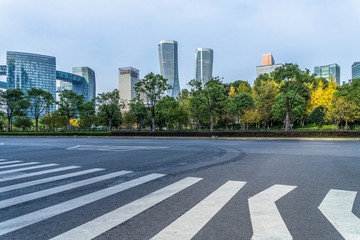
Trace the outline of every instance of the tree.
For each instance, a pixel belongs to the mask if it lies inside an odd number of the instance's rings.
[[[14,126],[18,128],[22,128],[24,133],[27,128],[31,128],[33,126],[33,122],[32,121],[29,117],[23,116],[16,116],[15,119]]]
[[[330,82],[326,83],[323,82],[325,81],[321,79],[317,79],[318,83],[316,88],[315,88],[313,83],[310,87],[310,88],[314,88],[310,96],[311,97],[310,104],[309,109],[308,107],[308,112],[312,112],[316,107],[322,106],[328,109],[331,105],[332,101],[334,97],[334,93],[336,92],[337,84],[334,78],[330,76]]]
[[[276,97],[276,104],[272,106],[272,108],[271,112],[273,116],[275,121],[279,121],[282,122],[286,121],[287,116],[286,107],[287,102],[286,101],[286,95],[282,93]],[[300,119],[305,115],[306,111],[305,99],[299,95],[296,95],[293,103],[291,108],[291,112],[289,114],[289,118],[290,118],[294,121],[298,119]]]
[[[280,85],[280,91],[285,99],[285,109],[286,113],[285,122],[285,131],[288,131],[291,127],[291,111],[293,107],[297,97],[300,95],[300,91],[306,88],[305,84],[310,82],[314,80],[314,75],[309,75],[310,71],[306,69],[305,71],[301,71],[298,66],[299,65],[293,64],[285,64],[285,65],[276,69],[274,73],[274,78],[276,82]]]
[[[48,130],[53,131],[54,131],[59,128],[64,128],[68,124],[68,120],[66,116],[62,115],[57,111],[53,112],[55,113],[50,113],[45,115],[45,116],[40,119],[40,123],[47,127]]]
[[[215,77],[217,78],[211,78],[206,84],[204,88],[203,89],[200,82],[195,80],[190,81],[189,85],[193,87],[195,89],[192,93],[198,97],[196,97],[197,101],[198,101],[204,105],[210,114],[210,131],[214,131],[214,116],[216,109],[220,107],[225,102],[226,96],[226,91],[219,77]]]
[[[116,126],[121,124],[121,116],[119,91],[115,88],[112,92],[102,93],[100,93],[96,99],[99,111],[98,116],[99,117],[101,122],[106,124],[108,126],[108,130],[111,131],[113,126]]]
[[[337,97],[333,99],[331,107],[328,110],[326,114],[326,119],[329,120],[333,121],[336,129],[337,130],[339,125],[343,119],[344,121],[345,119],[345,128],[346,130],[348,126],[348,122],[353,122],[358,116],[359,118],[359,108],[354,101],[349,100],[343,97]]]
[[[151,72],[144,77],[144,79],[138,81],[135,86],[135,90],[139,99],[141,94],[145,95],[147,99],[148,108],[149,108],[151,112],[152,118],[151,130],[155,132],[155,107],[156,101],[158,101],[161,97],[164,92],[173,88],[168,84],[167,83],[167,79],[164,79],[161,75],[157,74],[155,76],[155,74]]]
[[[316,124],[320,129],[323,125],[325,120],[326,110],[328,109],[323,106],[318,106],[312,111],[308,117],[308,122]]]
[[[80,105],[79,110],[79,119],[78,124],[79,122],[79,127],[83,129],[89,129],[94,124],[96,120],[96,116],[95,105],[94,101],[87,101]]]
[[[136,119],[136,123],[139,130],[141,130],[141,129],[145,123],[149,114],[149,110],[142,101],[138,100],[133,101],[135,102],[130,103],[130,111],[135,114]]]
[[[27,96],[26,98],[29,103],[29,112],[33,117],[34,115],[35,123],[35,131],[38,132],[38,121],[40,117],[44,112],[44,111],[49,109],[55,102],[55,101],[51,93],[48,92],[41,89],[31,88],[33,89],[28,90],[27,92]]]
[[[256,123],[258,123],[260,120],[260,114],[259,114],[257,109],[245,109],[243,113],[240,118],[242,127],[243,129],[247,130],[249,129],[249,125]]]
[[[27,100],[25,98],[23,91],[20,89],[15,89],[9,90],[9,89],[5,91],[0,91],[0,105],[6,112],[8,123],[8,131],[10,132],[12,129],[13,121],[13,117],[18,116],[22,116],[26,115],[26,109],[28,108],[29,104]]]
[[[136,116],[132,111],[128,111],[124,113],[122,117],[123,121],[123,123],[127,129],[132,130],[134,125],[136,121]]]
[[[78,115],[80,106],[84,103],[84,98],[82,95],[78,95],[74,92],[70,90],[65,90],[59,94],[60,100],[58,103],[58,110],[59,114],[66,116],[68,123],[68,129],[70,132],[71,128],[71,124],[70,120],[76,116]]]

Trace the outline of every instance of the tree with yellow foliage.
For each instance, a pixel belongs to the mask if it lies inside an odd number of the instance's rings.
[[[319,81],[317,88],[312,91],[311,95],[311,99],[309,103],[309,105],[307,109],[307,113],[309,114],[316,108],[320,106],[322,106],[328,109],[331,107],[332,102],[334,98],[334,94],[337,90],[337,84],[335,81],[334,77],[330,76],[330,82],[329,82],[326,87],[325,84],[321,81]],[[313,88],[313,83],[309,88]]]
[[[353,122],[355,119],[359,117],[359,107],[352,101],[343,97],[338,97],[334,98],[331,105],[326,114],[326,119],[329,120],[333,121],[336,129],[337,130],[340,123],[344,120],[345,122],[345,130],[347,129],[348,125],[349,122]]]

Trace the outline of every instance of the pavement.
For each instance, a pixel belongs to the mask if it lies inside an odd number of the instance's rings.
[[[360,143],[355,141],[290,141],[242,140],[147,139],[77,138],[31,138],[0,137],[0,239],[77,239],[217,239],[331,239],[360,239]]]

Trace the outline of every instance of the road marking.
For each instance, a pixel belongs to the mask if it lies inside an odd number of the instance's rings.
[[[192,239],[196,234],[196,233],[202,229],[205,225],[240,189],[246,184],[246,182],[228,181],[214,192],[207,197],[183,215],[177,219],[164,229],[152,238],[150,240],[168,240],[166,239],[179,240]]]
[[[3,187],[0,188],[0,193],[14,190],[31,186],[39,185],[40,184],[52,182],[58,180],[64,179],[72,177],[79,176],[104,170],[105,169],[95,168],[93,169],[85,170],[62,175],[55,176],[47,178],[41,179],[36,180],[18,184],[11,185]]]
[[[0,209],[4,208],[18,204],[31,201],[32,200],[40,198],[54,194],[66,191],[77,188],[95,183],[124,175],[129,173],[133,173],[130,171],[118,171],[120,172],[116,172],[96,177],[80,181],[72,182],[74,183],[67,184],[52,188],[43,190],[36,192],[23,195],[16,197],[15,197],[0,201]]]
[[[0,172],[0,174],[7,174],[12,173],[19,172],[27,170],[31,170],[41,168],[49,167],[53,166],[57,166],[59,164],[47,164],[43,165],[39,165],[31,167],[22,168],[14,169],[3,171]]]
[[[356,240],[360,239],[360,220],[357,216],[352,213],[352,209],[357,192],[351,191],[335,190],[331,189],[325,197],[318,208],[319,208],[322,213],[342,236],[346,240]]]
[[[27,163],[15,164],[3,166],[0,166],[0,169],[9,168],[24,166],[37,164],[40,162],[29,162]]]
[[[68,148],[66,149],[71,150],[79,150],[98,151],[121,151],[119,152],[126,151],[145,150],[162,149],[166,149],[170,147],[166,147],[148,146],[124,146],[104,145],[76,145],[76,146]]]
[[[259,193],[248,199],[251,221],[253,229],[253,233],[252,240],[275,239],[283,240],[292,239],[292,237],[289,232],[276,206],[275,201],[276,201],[291,191],[296,188],[296,186],[278,185],[273,185],[273,186]]]
[[[44,220],[57,215],[61,214],[88,204],[104,198],[121,192],[139,185],[156,179],[164,176],[164,174],[151,174],[139,178],[100,190],[77,198],[64,202],[55,205],[33,212],[8,220],[0,223],[0,236],[16,230]]]
[[[51,173],[63,171],[78,168],[80,168],[80,166],[70,166],[68,167],[64,167],[47,170],[37,172],[29,173],[25,173],[20,175],[16,175],[7,177],[1,177],[0,175],[0,182],[8,181],[13,180],[24,178],[41,175]]]
[[[81,145],[75,145],[77,146],[66,148],[69,150],[70,149],[74,149],[80,146]]]
[[[8,164],[13,163],[18,163],[23,161],[6,161],[8,162],[2,161],[4,162],[0,162],[0,165]]]
[[[99,235],[122,223],[146,210],[179,192],[188,187],[196,183],[202,179],[200,178],[187,177],[187,178],[181,180],[141,198],[119,208],[113,211],[103,215],[97,218],[71,230],[55,237],[51,240],[73,239],[80,240],[86,240],[94,238]],[[4,228],[0,223],[0,229]]]

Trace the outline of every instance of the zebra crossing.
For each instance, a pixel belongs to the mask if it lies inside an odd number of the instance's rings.
[[[95,168],[82,170],[80,166],[60,166],[56,164],[42,164],[37,162],[25,163],[19,160],[12,161],[0,158],[1,167],[6,171],[0,171],[0,182],[7,183],[0,187],[0,192],[3,196],[10,191],[16,192],[34,186],[41,187],[38,191],[27,193],[20,192],[20,195],[14,197],[10,196],[0,200],[0,210],[15,211],[17,205],[24,204],[53,195],[108,180],[114,180],[113,184],[70,199],[58,202],[44,208],[23,214],[0,222],[0,238],[5,235],[51,218],[74,210],[94,202],[101,201],[108,197],[164,177],[166,174],[152,173],[124,181],[114,181],[118,178],[132,175],[132,171],[123,170],[104,174],[105,169]],[[106,213],[54,236],[52,240],[75,239],[80,240],[93,239],[134,217],[191,187],[196,187],[200,181],[206,181],[206,179],[188,176]],[[216,214],[221,213],[222,208],[241,191],[248,182],[231,180],[224,183],[203,199],[196,203],[189,209],[185,209],[183,214],[169,224],[149,239],[153,240],[172,239],[192,239]],[[296,190],[297,186],[283,185],[276,184],[255,194],[248,198],[248,202],[252,231],[252,240],[273,239],[293,239],[292,235],[282,217],[281,211],[277,208],[276,201]],[[330,189],[318,207],[323,216],[345,240],[360,239],[360,219],[351,212],[358,192]],[[43,186],[60,180],[72,180],[57,186]],[[85,178],[81,180],[73,180],[77,177]],[[48,169],[38,171],[39,167]],[[47,174],[52,174],[51,176],[41,177]],[[39,178],[33,180],[32,176]],[[15,179],[16,183],[10,184]],[[65,172],[72,169],[70,173]],[[95,174],[95,177],[89,174]]]

